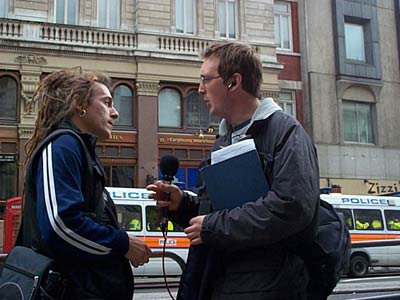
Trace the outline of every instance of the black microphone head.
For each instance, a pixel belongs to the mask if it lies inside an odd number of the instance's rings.
[[[179,161],[175,156],[171,155],[166,155],[161,158],[160,163],[160,170],[165,180],[171,181],[177,172],[179,168]]]

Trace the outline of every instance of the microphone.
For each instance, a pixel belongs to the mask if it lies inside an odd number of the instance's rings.
[[[179,161],[175,156],[171,155],[166,155],[161,158],[160,163],[160,170],[162,175],[162,179],[164,183],[169,184],[173,181],[174,177],[177,172],[179,168]],[[166,231],[168,224],[168,209],[167,207],[163,207],[161,211],[161,220],[160,225],[162,232],[166,232]],[[165,201],[169,201],[170,200],[170,196],[169,194],[165,194]]]

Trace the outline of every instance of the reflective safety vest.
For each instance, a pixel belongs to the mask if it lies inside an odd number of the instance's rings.
[[[397,221],[392,220],[388,222],[388,225],[389,229],[400,230],[400,222],[398,221]]]
[[[356,221],[356,229],[364,229],[364,230],[368,228],[369,227],[369,223],[368,222],[362,223],[361,221],[357,220]]]
[[[373,220],[372,223],[372,228],[375,229],[380,229],[384,228],[382,226],[382,222],[379,220]]]
[[[128,230],[139,231],[141,230],[141,224],[140,220],[139,220],[135,218],[133,219],[129,222],[129,225]]]
[[[151,228],[150,223],[147,226],[147,230],[150,231],[150,230],[157,231],[161,231],[161,227],[159,226],[158,226],[155,228]],[[172,222],[169,219],[168,222],[168,226],[167,224],[168,231],[172,231],[174,230],[174,226]]]

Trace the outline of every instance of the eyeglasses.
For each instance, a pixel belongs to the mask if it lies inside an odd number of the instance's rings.
[[[218,75],[219,76],[211,76],[209,77],[201,75],[200,78],[200,82],[204,85],[209,81],[215,79],[222,77]]]

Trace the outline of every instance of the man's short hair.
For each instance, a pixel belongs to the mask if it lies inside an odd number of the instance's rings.
[[[260,57],[250,45],[237,42],[217,42],[207,47],[202,54],[203,59],[214,57],[219,59],[218,73],[226,83],[234,73],[239,73],[242,77],[242,85],[244,90],[255,97],[259,97],[260,93],[260,89],[262,82],[262,65]]]

